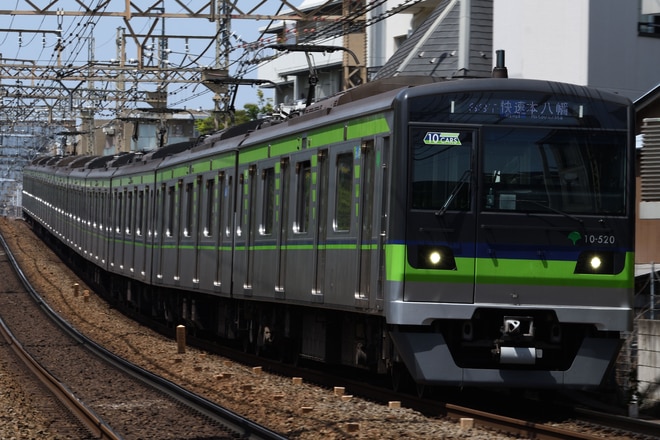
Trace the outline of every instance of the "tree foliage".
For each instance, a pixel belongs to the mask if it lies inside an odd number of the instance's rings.
[[[273,107],[270,98],[266,99],[262,90],[257,89],[257,104],[251,103],[246,103],[243,110],[236,110],[234,116],[234,125],[236,125],[258,119],[273,112]],[[219,114],[217,118],[218,120],[216,127],[216,118],[214,115],[196,121],[196,127],[201,136],[223,129],[228,121],[224,114]]]

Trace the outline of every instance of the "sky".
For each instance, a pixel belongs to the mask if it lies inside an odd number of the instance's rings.
[[[117,28],[127,26],[122,17],[86,17],[10,14],[0,14],[0,51],[4,63],[34,63],[38,66],[57,66],[58,41],[65,46],[61,54],[61,65],[84,66],[90,58],[100,63],[107,63],[117,58]],[[215,44],[210,44],[211,39],[198,37],[214,36],[217,32],[216,23],[202,18],[190,19],[171,18],[157,23],[151,34],[157,36],[162,34],[179,37],[169,39],[168,63],[174,66],[215,66]],[[258,56],[264,49],[245,50],[253,47],[260,36],[260,30],[269,24],[267,20],[254,20],[232,19],[231,24],[232,35],[230,39],[236,50],[230,53],[230,76],[237,76],[240,56]],[[206,86],[199,84],[175,84],[168,87],[168,106],[175,108],[201,109],[209,110],[213,108],[213,93]],[[196,12],[209,3],[209,0],[131,0],[142,8],[153,6],[164,7],[167,13],[186,13],[184,7]],[[50,0],[46,2],[33,0],[32,3],[44,8],[50,4],[49,11],[81,11],[80,2],[72,0]],[[253,14],[275,14],[282,5],[280,0],[240,2],[239,6],[256,8]],[[236,109],[242,109],[245,103],[257,103],[257,87],[242,85],[239,89],[235,105]],[[88,6],[93,7],[104,4],[106,13],[125,11],[125,0],[87,0]],[[0,11],[36,11],[26,0],[1,0]],[[147,35],[154,20],[133,17],[129,23],[135,34]],[[126,46],[126,59],[137,58],[137,46],[129,39]],[[148,46],[158,47],[158,39],[147,39],[142,46],[148,47],[144,54],[150,54]],[[252,64],[244,74],[246,78],[256,78],[256,64]],[[140,90],[156,91],[156,84],[140,84]],[[155,50],[150,60],[155,66],[159,61],[159,50]],[[15,86],[18,82],[4,79],[2,85]],[[111,87],[115,85],[96,83],[96,88]],[[54,31],[61,28],[61,40]],[[52,84],[38,81],[34,85],[48,85]],[[99,111],[97,117],[103,117],[103,111]],[[109,113],[112,105],[107,103]],[[249,9],[241,9],[246,14]]]

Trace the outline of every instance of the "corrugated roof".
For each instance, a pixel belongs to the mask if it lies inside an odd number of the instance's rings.
[[[412,34],[378,72],[374,79],[379,79],[402,75],[417,75],[447,78],[466,77],[490,77],[492,70],[492,42],[493,0],[442,0],[434,11]],[[461,38],[461,31],[465,31],[464,38]]]

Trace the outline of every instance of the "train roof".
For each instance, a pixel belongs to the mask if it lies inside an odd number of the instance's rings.
[[[627,97],[591,87],[567,83],[546,80],[513,78],[475,78],[471,79],[446,81],[441,84],[422,84],[417,87],[408,89],[405,93],[407,97],[412,97],[432,93],[448,93],[463,92],[467,93],[488,90],[495,91],[536,92],[580,96],[591,99],[601,99],[624,105],[632,105],[631,101]]]
[[[76,168],[84,166],[89,170],[104,168],[140,167],[159,159],[162,165],[168,165],[209,154],[208,150],[213,149],[214,153],[233,150],[267,141],[274,138],[308,130],[324,125],[336,123],[360,116],[391,109],[398,100],[429,94],[480,91],[486,90],[537,91],[573,95],[596,99],[605,99],[625,105],[631,104],[627,98],[588,87],[543,80],[489,78],[453,80],[423,76],[398,76],[373,81],[313,103],[299,115],[284,120],[260,119],[226,129],[195,141],[172,144],[147,152],[130,152],[112,156],[92,157],[68,156],[35,160],[32,165]],[[150,167],[157,166],[151,163]]]

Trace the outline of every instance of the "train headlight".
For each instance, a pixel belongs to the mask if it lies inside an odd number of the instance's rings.
[[[417,246],[409,246],[409,262],[414,268],[448,270],[456,270],[456,266],[452,250],[446,246],[422,245]]]
[[[624,255],[610,251],[584,251],[579,256],[575,268],[574,273],[579,274],[616,274],[622,272],[624,265]]]
[[[436,251],[432,251],[429,256],[429,261],[431,264],[432,265],[438,265],[442,260],[442,256],[440,252]]]

